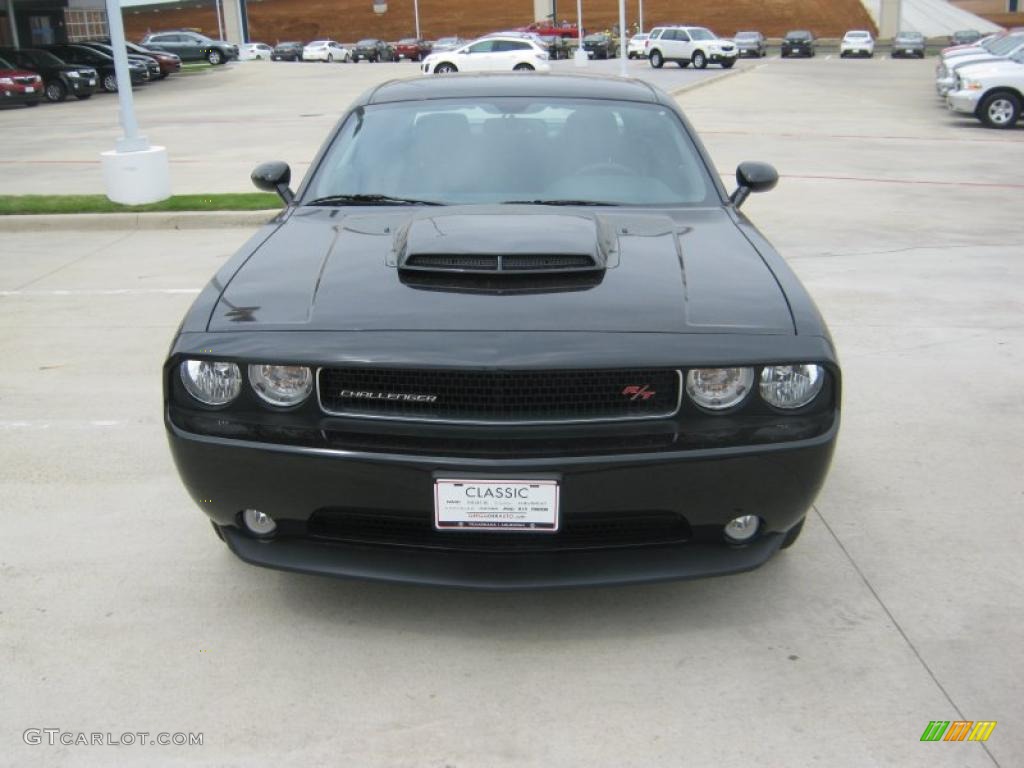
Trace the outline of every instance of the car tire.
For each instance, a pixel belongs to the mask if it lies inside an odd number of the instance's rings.
[[[735,60],[723,60],[721,63],[721,67],[724,69],[730,69],[735,65]]]
[[[223,63],[224,59],[220,52],[216,50],[212,50],[207,54],[206,58],[209,64],[215,66]]]
[[[707,57],[703,52],[698,50],[693,55],[691,59],[693,66],[697,69],[705,69],[707,66]]]
[[[449,62],[442,62],[435,67],[434,72],[436,74],[449,74],[458,72],[457,66]]]
[[[325,63],[329,63],[329,64],[334,62],[334,58],[332,53],[329,53]]]
[[[58,80],[45,84],[45,95],[48,101],[55,103],[63,102],[67,98],[68,90],[64,84]]]
[[[30,108],[33,107],[37,107],[41,101],[37,100],[35,101],[31,102],[27,102],[26,101],[25,106]]]
[[[513,70],[514,71],[524,72],[529,71],[535,71],[535,68],[531,65],[525,62],[516,65]]]
[[[77,94],[76,97],[79,100],[86,100],[90,98],[91,98],[92,94],[91,93],[87,93],[85,94]]]
[[[116,75],[112,74],[108,74],[102,78],[101,84],[104,91],[111,93],[117,93],[117,82]]]
[[[792,546],[796,542],[800,535],[806,518],[803,518],[785,534],[782,544],[780,545],[780,549],[786,549]]]
[[[655,50],[650,53],[649,60],[652,67],[658,69],[662,68],[664,64],[664,58],[659,50]]]
[[[1020,118],[1022,105],[1020,96],[1008,91],[999,91],[986,95],[981,101],[977,111],[977,115],[983,124],[989,128],[1002,129],[1012,128]]]

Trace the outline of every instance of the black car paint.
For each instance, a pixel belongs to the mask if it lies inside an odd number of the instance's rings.
[[[361,41],[352,49],[352,61],[355,63],[361,60],[364,60],[375,63],[381,61],[394,61],[396,57],[395,50],[386,42],[378,39],[370,41],[373,44],[366,44],[368,41]]]
[[[300,42],[287,42],[281,43],[274,46],[271,57],[272,61],[301,61],[304,45]]]
[[[61,62],[59,64],[48,61],[48,57],[38,55],[50,53],[41,49],[16,49],[0,48],[0,58],[4,58],[22,69],[36,72],[43,78],[46,97],[52,101],[60,101],[68,95],[72,95],[82,99],[87,99],[99,89],[99,74],[90,66],[74,66]],[[63,97],[54,98],[54,87],[59,85],[57,92],[63,89]],[[70,72],[81,72],[83,76],[69,77]]]
[[[97,70],[101,87],[108,78],[116,78],[113,58],[108,54],[90,47],[74,44],[57,44],[43,47],[43,48],[72,66],[88,66]],[[139,62],[129,59],[129,77],[133,85],[142,84],[149,79],[147,66]]]
[[[812,57],[816,56],[817,40],[812,33],[809,35],[788,33],[783,39],[781,45],[781,55],[783,58],[788,57]]]
[[[164,367],[164,413],[171,450],[186,488],[239,558],[268,567],[341,576],[483,588],[545,587],[653,581],[737,572],[759,566],[782,546],[787,533],[797,530],[827,472],[838,431],[841,376],[832,340],[810,296],[776,251],[734,205],[712,171],[718,204],[698,207],[510,208],[308,207],[303,202],[330,141],[326,142],[292,203],[221,268],[184,317]],[[779,414],[753,398],[733,412],[709,416],[684,398],[678,414],[655,422],[512,428],[382,422],[328,416],[319,410],[316,394],[294,410],[270,410],[246,390],[236,407],[205,409],[186,397],[177,371],[181,360],[194,358],[308,364],[492,370],[580,369],[636,366],[678,368],[817,362],[828,371],[826,388],[815,402],[793,413]],[[399,509],[431,514],[433,479],[462,473],[499,478],[558,477],[561,483],[563,515],[583,518],[610,508],[628,514],[668,507],[685,515],[694,535],[680,544],[537,553],[479,552],[316,540],[304,532],[313,510],[341,505],[372,511]],[[534,234],[522,248],[579,246],[572,238],[589,228],[614,240],[614,259],[599,285],[578,292],[495,295],[429,292],[402,283],[393,264],[396,236],[414,223],[442,220],[464,238],[495,247],[518,221]],[[656,102],[678,114],[710,173],[714,166],[672,98],[642,83],[575,76],[529,78],[493,75],[393,82],[367,92],[342,119],[364,105],[431,98],[544,96]],[[587,445],[594,438],[622,440],[623,449],[609,453],[570,448],[551,455],[516,454],[518,441]],[[258,542],[237,526],[240,509],[265,509],[281,524],[281,536]],[[738,514],[758,514],[764,531],[745,547],[723,542],[720,526]],[[421,447],[384,450],[330,437],[337,434],[420,441]],[[655,448],[625,448],[632,436],[654,434],[665,440]],[[482,440],[498,443],[482,452],[458,449]]]

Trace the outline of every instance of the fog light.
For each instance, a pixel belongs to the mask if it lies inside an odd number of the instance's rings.
[[[264,537],[271,535],[276,531],[277,525],[270,516],[261,511],[253,509],[245,509],[242,515],[242,521],[247,530],[251,533],[257,536]]]
[[[727,540],[734,543],[745,543],[752,539],[759,530],[760,522],[758,516],[746,515],[734,519],[728,522],[724,528],[724,535]]]

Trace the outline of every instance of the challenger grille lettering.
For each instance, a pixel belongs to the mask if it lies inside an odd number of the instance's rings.
[[[360,391],[343,389],[339,394],[340,398],[380,401],[414,402],[421,403],[434,403],[438,399],[436,395],[424,394],[415,394],[369,391]]]

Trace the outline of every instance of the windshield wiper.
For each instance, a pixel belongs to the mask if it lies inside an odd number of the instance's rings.
[[[321,197],[304,204],[312,206],[353,205],[444,205],[444,203],[434,201],[397,197],[380,194],[344,194]]]
[[[617,204],[612,202],[589,200],[555,199],[546,200],[542,199],[536,199],[534,200],[517,200],[503,201],[503,205],[513,205],[517,204],[528,205],[574,206],[612,206]]]

